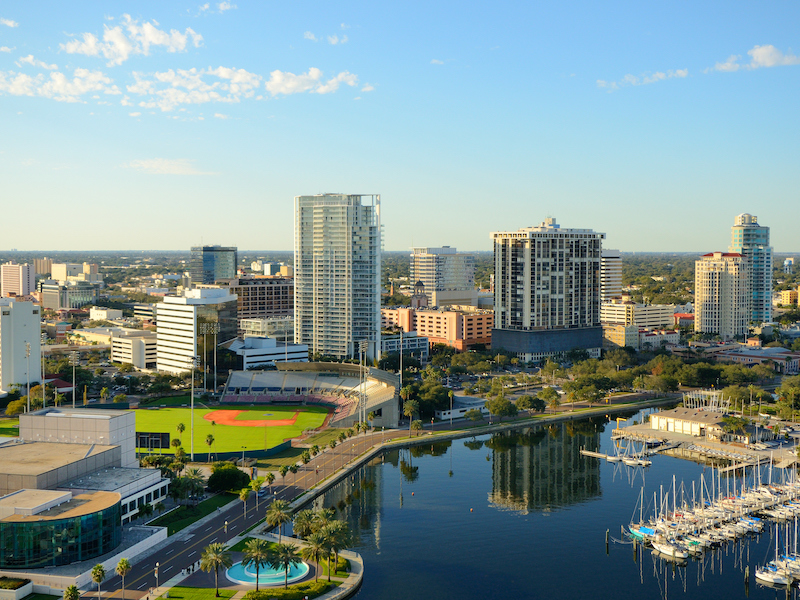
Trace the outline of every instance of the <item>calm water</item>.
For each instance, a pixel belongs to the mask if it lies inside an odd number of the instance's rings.
[[[673,473],[691,495],[691,482],[704,473],[710,483],[710,468],[696,462],[658,455],[645,471],[580,456],[580,447],[608,452],[611,447],[610,432],[614,425],[600,421],[522,430],[516,435],[487,436],[390,452],[314,502],[316,506],[339,506],[339,516],[348,520],[358,536],[357,550],[365,559],[365,577],[358,600],[424,598],[484,599],[491,598],[636,598],[786,598],[785,591],[762,587],[752,578],[756,565],[763,564],[774,548],[773,530],[723,548],[678,567],[654,556],[650,550],[635,551],[631,544],[611,543],[606,553],[605,533],[620,539],[620,525],[630,523],[643,483],[645,499],[671,485]],[[750,585],[744,586],[744,566],[750,565]]]

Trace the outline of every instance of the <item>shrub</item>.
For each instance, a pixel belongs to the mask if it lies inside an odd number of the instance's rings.
[[[312,581],[296,584],[291,586],[287,589],[279,588],[274,588],[267,590],[250,590],[244,595],[245,600],[303,600],[307,595],[310,599],[316,597],[328,591],[332,586],[326,581]]]
[[[20,588],[31,581],[27,579],[12,578],[4,576],[0,578],[0,589],[15,590]]]

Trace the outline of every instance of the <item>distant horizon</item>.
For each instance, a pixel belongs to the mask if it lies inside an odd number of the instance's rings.
[[[43,254],[54,253],[65,254],[100,253],[118,254],[131,253],[181,253],[190,254],[191,250],[169,249],[160,249],[150,250],[136,249],[114,250],[91,249],[83,250],[52,250],[0,250],[0,256],[8,254],[32,254],[36,253]],[[604,245],[604,249],[618,250],[623,254],[650,254],[673,255],[701,255],[713,252],[728,252],[728,248],[693,251],[676,251],[622,250]],[[238,253],[250,254],[265,253],[292,254],[294,250],[250,250],[237,248]],[[472,254],[479,253],[492,253],[494,250],[463,250],[457,248],[458,253]],[[773,249],[773,255],[800,255],[800,251],[795,252],[781,251]],[[405,253],[411,250],[383,250],[382,253]],[[40,258],[47,258],[45,255]]]

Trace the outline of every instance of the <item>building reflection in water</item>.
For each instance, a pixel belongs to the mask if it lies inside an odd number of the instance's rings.
[[[588,459],[579,453],[582,448],[597,452],[601,432],[607,419],[598,418],[506,432],[495,434],[483,444],[490,450],[492,465],[492,490],[488,495],[489,503],[499,509],[523,512],[540,511],[547,512],[600,496],[600,460]]]

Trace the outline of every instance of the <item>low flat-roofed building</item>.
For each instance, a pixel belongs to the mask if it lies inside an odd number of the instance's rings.
[[[157,355],[157,334],[151,330],[126,330],[119,333],[114,333],[111,338],[111,351],[110,358],[112,362],[128,363],[139,369],[150,369],[156,367]]]
[[[800,371],[800,352],[793,352],[784,348],[772,347],[751,347],[741,346],[740,348],[723,351],[713,357],[720,361],[729,361],[752,367],[769,361],[771,367],[778,373],[785,375],[797,375]]]
[[[702,410],[690,408],[677,408],[661,411],[650,416],[650,423],[653,430],[681,433],[694,436],[704,436],[710,431],[716,434],[722,430],[722,420],[724,415],[720,412]]]
[[[279,341],[270,337],[247,336],[243,339],[237,338],[220,346],[235,354],[237,358],[237,369],[246,370],[280,362],[308,362],[308,346],[304,344],[297,344]]]

